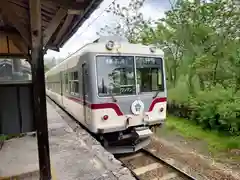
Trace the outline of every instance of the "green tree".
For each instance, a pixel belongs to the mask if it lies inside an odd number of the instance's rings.
[[[215,0],[208,2],[197,1],[193,2],[185,0],[179,0],[171,10],[165,13],[165,17],[157,22],[157,28],[145,27],[141,34],[140,40],[144,44],[155,44],[164,50],[165,54],[166,69],[170,99],[175,100],[175,108],[173,112],[181,116],[195,119],[205,127],[223,129],[234,133],[240,131],[240,111],[239,107],[240,91],[240,10],[239,5],[234,4],[235,1]],[[179,105],[184,102],[184,107]],[[192,109],[187,112],[186,109]]]
[[[123,36],[127,38],[129,42],[137,42],[140,37],[139,36],[139,35],[142,30],[144,26],[150,22],[150,20],[148,21],[144,20],[143,15],[141,12],[141,9],[145,1],[146,0],[131,0],[127,6],[121,6],[121,5],[114,2],[112,4],[106,11],[113,16],[113,17],[117,19],[111,24],[107,24],[103,27],[100,30],[100,31],[96,34],[105,36],[106,35],[114,35]]]
[[[235,79],[235,85],[239,82],[238,70],[235,67],[238,67],[239,51],[239,6],[237,6],[231,1],[216,0],[210,3],[201,3],[198,1],[192,3],[188,1],[178,1],[175,7],[166,13],[166,17],[157,22],[157,27],[150,36],[149,28],[146,28],[142,34],[142,43],[147,44],[155,43],[160,47],[164,49],[168,76],[168,80],[174,88],[178,79],[182,75],[186,75],[189,89],[190,92],[194,93],[194,87],[193,80],[196,76],[199,82],[197,86],[202,90],[216,86],[216,84],[222,84],[224,87],[231,80]],[[239,90],[239,86],[235,86],[236,92]],[[228,71],[231,66],[234,70]]]

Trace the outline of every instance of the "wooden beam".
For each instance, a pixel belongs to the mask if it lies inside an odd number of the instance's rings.
[[[73,36],[73,34],[79,29],[76,27],[79,27],[89,15],[90,14],[91,14],[96,7],[94,7],[94,6],[96,2],[96,0],[92,0],[94,1],[90,1],[87,7],[87,9],[86,7],[82,16],[77,16],[77,17],[74,21],[76,22],[72,23],[71,28],[65,35],[65,36],[61,38],[61,39],[58,43],[58,47],[60,47],[61,48],[68,38]],[[99,0],[101,1],[103,0]]]
[[[15,28],[7,26],[3,26],[1,27],[0,28],[0,32],[4,34],[7,33],[18,33],[18,32]]]
[[[54,46],[45,46],[45,47],[43,51],[44,56],[47,52],[47,50],[50,50],[48,49],[59,52],[60,50],[58,47]]]
[[[8,2],[9,5],[8,5],[16,14],[19,21],[23,21],[21,20],[26,21],[24,20],[29,19],[28,12],[28,7],[26,6],[22,6],[17,3],[21,3],[21,0],[20,2],[16,2],[16,0],[15,1],[13,0],[12,1],[8,0],[9,4]]]
[[[29,59],[29,54],[28,47],[24,42],[23,40],[22,42],[22,37],[16,34],[9,34],[9,39],[11,39],[14,45],[22,52],[25,59]]]
[[[49,147],[48,132],[47,116],[46,107],[46,103],[45,80],[44,68],[43,55],[43,41],[41,23],[41,0],[29,0],[30,17],[31,31],[32,48],[31,53],[32,78],[33,84],[33,88],[34,110],[34,116],[36,124],[37,129],[38,149],[40,175],[40,180],[51,180],[50,161]]]
[[[49,49],[59,52],[61,50],[57,47],[53,46],[47,46],[47,49]]]
[[[7,39],[12,41],[12,42],[20,52],[18,53],[14,53],[10,51],[9,54],[19,54],[19,53],[25,56],[25,58],[29,58],[29,56],[28,47],[26,43],[24,43],[24,41],[20,34],[19,33],[19,32],[14,29],[10,28],[0,28],[0,32],[1,36],[5,36],[9,38]]]
[[[84,10],[78,10],[72,9],[68,9],[68,14],[75,15],[82,15],[84,12]]]
[[[29,29],[28,27],[24,27],[24,26],[21,22],[17,17],[18,17],[16,13],[9,3],[9,2],[4,0],[0,0],[0,10],[5,23],[14,27],[21,35],[25,41],[26,43],[29,47],[31,46],[30,35],[28,31]]]
[[[51,21],[48,26],[44,32],[44,35],[43,46],[47,45],[47,44],[52,36],[54,32],[55,32],[63,18],[67,15],[67,10],[60,8],[53,19]]]
[[[14,44],[23,54],[28,55],[28,47],[24,42],[22,38],[19,34],[13,33],[8,33],[9,40],[10,38]]]
[[[22,54],[18,54],[14,53],[14,54],[9,53],[11,54],[7,53],[0,53],[0,57],[3,58],[24,58],[22,59],[26,58],[26,55]]]
[[[66,9],[84,10],[85,9],[89,6],[90,2],[91,1],[85,1],[87,0],[80,2],[76,2],[76,0],[42,0],[46,2],[47,1],[49,1],[59,5],[63,8]]]
[[[41,41],[42,39],[41,34],[42,36],[41,23],[41,8],[38,6],[41,6],[40,0],[29,0],[30,19],[31,29],[31,33],[32,49],[37,48],[41,48],[43,47],[38,47],[42,45]]]
[[[69,15],[71,14],[67,15],[67,16],[60,30],[57,35],[53,44],[57,44],[64,34],[71,23],[73,19],[74,15]]]
[[[73,34],[79,29],[75,27],[78,27],[80,22],[81,25],[81,21],[82,17],[78,16],[76,17],[78,18],[74,18],[73,22],[72,22],[70,27],[68,27],[67,32],[65,32],[64,36],[61,37],[59,43],[58,41],[58,46],[61,48],[68,38],[73,36]]]

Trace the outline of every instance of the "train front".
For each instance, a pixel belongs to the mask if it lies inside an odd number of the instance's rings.
[[[107,149],[114,154],[132,152],[136,151],[148,145],[152,134],[152,129],[162,125],[166,117],[166,99],[165,76],[164,64],[162,51],[158,51],[142,45],[125,44],[125,48],[122,48],[121,53],[116,54],[112,53],[105,53],[96,55],[97,98],[98,104],[95,108],[93,106],[93,114],[97,127],[97,131],[100,135],[101,139]]]

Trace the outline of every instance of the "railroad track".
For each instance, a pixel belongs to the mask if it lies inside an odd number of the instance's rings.
[[[127,168],[131,170],[131,171],[137,179],[142,180],[195,180],[197,179],[179,169],[171,165],[165,161],[148,151],[144,149],[143,149],[139,151],[139,152],[131,154],[125,155],[119,155],[115,157],[122,162]]]

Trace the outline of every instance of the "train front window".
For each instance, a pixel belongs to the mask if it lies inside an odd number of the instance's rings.
[[[139,87],[140,93],[143,92],[162,91],[164,90],[163,81],[163,69],[162,60],[161,58],[153,57],[142,57],[139,56],[135,57],[136,62],[137,80],[137,86]]]
[[[132,95],[136,94],[135,76],[134,69],[134,57],[132,56],[102,56],[102,55],[96,57],[97,68],[97,72],[98,92],[99,96],[106,96],[115,95],[113,96],[122,95]]]

